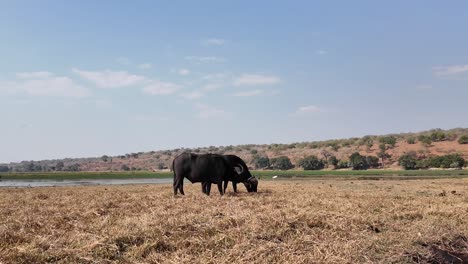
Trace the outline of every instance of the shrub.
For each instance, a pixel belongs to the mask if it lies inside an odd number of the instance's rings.
[[[425,169],[429,168],[428,159],[423,159],[425,160],[420,160],[416,161],[416,168],[421,169]]]
[[[445,133],[441,131],[434,131],[436,132],[432,132],[430,136],[431,140],[435,142],[442,141],[448,140],[447,139],[447,137]]]
[[[339,162],[339,160],[335,157],[337,156],[330,156],[328,160],[328,163],[334,166],[334,167],[338,167],[337,166]]]
[[[338,169],[349,168],[349,162],[344,160],[339,160],[336,167]]]
[[[461,144],[468,144],[468,133],[467,135],[463,135],[459,138],[458,143]]]
[[[424,144],[424,145],[429,146],[432,144],[432,140],[431,137],[424,135],[420,135],[418,138],[418,140]]]
[[[394,146],[395,148],[396,142],[396,137],[392,136],[385,136],[380,138],[379,137],[379,142],[382,144],[386,144],[393,148]]]
[[[301,159],[298,163],[298,166],[302,167],[305,170],[319,170],[324,168],[324,164],[322,160],[318,159],[317,156],[313,155]]]
[[[365,157],[361,155],[358,152],[352,153],[349,158],[349,166],[353,168],[353,170],[364,170],[368,169],[368,165]]]
[[[0,172],[9,172],[10,168],[7,166],[2,166],[4,165],[0,166]]]
[[[418,168],[417,160],[416,155],[415,153],[409,153],[402,155],[399,159],[399,165],[403,167],[406,170],[413,170]]]
[[[124,163],[121,167],[121,170],[125,171],[129,171],[131,169],[125,164]]]
[[[161,162],[159,163],[158,163],[157,167],[160,171],[161,170],[165,168],[165,164]]]
[[[379,163],[379,158],[375,156],[367,156],[366,159],[367,164],[369,168],[378,168],[380,164]]]
[[[464,158],[458,154],[448,154],[448,155],[432,157],[428,158],[425,162],[425,166],[427,167],[438,168],[461,168],[464,166],[465,162]]]
[[[80,171],[80,164],[76,163],[75,163],[71,165],[66,167],[65,170],[68,171]]]
[[[268,168],[270,165],[270,159],[266,156],[255,156],[254,158],[253,156],[252,163],[253,163],[255,168],[257,169],[261,169]]]
[[[410,137],[405,141],[409,144],[415,144],[416,143],[416,139],[414,137]]]
[[[253,149],[249,152],[254,155],[258,153],[259,152],[255,149]]]
[[[59,163],[58,161],[55,167],[55,170],[58,171],[62,171],[64,168],[64,163],[63,161],[59,161]]]
[[[364,136],[359,142],[358,144],[361,145],[366,145],[366,146],[369,150],[373,145],[373,140],[371,136]]]
[[[292,169],[294,167],[291,162],[289,158],[286,156],[279,156],[281,157],[273,158],[271,160],[271,165],[273,169],[284,170]]]

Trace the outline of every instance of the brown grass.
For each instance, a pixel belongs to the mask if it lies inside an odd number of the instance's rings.
[[[215,191],[210,198],[202,195],[199,184],[186,186],[186,196],[174,198],[170,186],[166,185],[76,187],[21,189],[0,189],[0,263],[38,263],[49,262],[72,263],[308,263],[403,263],[439,261],[437,251],[462,253],[468,249],[468,179],[444,179],[439,180],[389,181],[334,181],[260,182],[260,193],[252,194],[243,192],[236,194],[229,193],[222,198]]]

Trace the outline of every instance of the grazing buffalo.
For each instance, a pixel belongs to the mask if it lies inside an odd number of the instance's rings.
[[[255,177],[251,175],[246,164],[245,163],[242,159],[235,155],[224,155],[225,158],[232,164],[238,164],[238,166],[236,166],[236,171],[240,174],[244,173],[245,174],[249,176],[250,176],[248,180],[244,182],[243,183],[246,188],[248,192],[257,192],[258,181]],[[236,181],[237,180],[233,178],[234,179],[228,179],[224,181],[224,188],[223,190],[225,194],[229,181],[233,182],[232,183],[234,192],[237,192],[237,185],[240,181]]]
[[[184,195],[183,186],[183,181],[186,177],[191,183],[202,182],[202,192],[208,195],[210,194],[211,184],[213,183],[218,185],[218,189],[221,195],[224,195],[223,186],[223,182],[231,181],[236,182],[242,182],[248,184],[249,186],[255,184],[254,178],[250,173],[245,163],[239,158],[230,157],[216,154],[204,154],[182,153],[174,159],[172,164],[174,175],[174,183],[173,181],[174,194],[176,195],[179,190],[182,195]]]

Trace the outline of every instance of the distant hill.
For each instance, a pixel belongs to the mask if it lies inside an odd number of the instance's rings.
[[[456,128],[448,130],[435,129],[421,132],[383,135],[379,136],[371,135],[359,138],[354,138],[309,142],[303,142],[288,144],[271,144],[257,145],[253,144],[232,146],[212,146],[192,149],[186,148],[133,153],[116,156],[106,156],[90,158],[69,158],[57,160],[27,161],[16,163],[0,164],[0,171],[24,172],[29,171],[58,171],[62,170],[75,171],[107,171],[140,170],[152,171],[169,169],[173,158],[183,152],[206,153],[233,154],[240,156],[252,167],[257,167],[254,161],[260,157],[276,158],[284,155],[289,158],[293,166],[298,167],[298,162],[306,156],[315,155],[320,159],[328,160],[332,155],[343,162],[348,161],[351,154],[357,152],[365,156],[377,156],[382,149],[381,144],[385,142],[385,152],[388,156],[384,163],[384,168],[399,169],[398,160],[401,155],[411,152],[419,159],[450,154],[458,154],[468,161],[468,128]]]

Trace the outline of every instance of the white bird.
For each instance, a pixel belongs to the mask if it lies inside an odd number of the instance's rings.
[[[275,179],[279,176],[274,175],[276,176],[271,177],[274,179]]]

